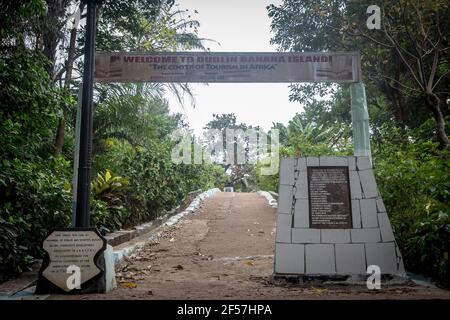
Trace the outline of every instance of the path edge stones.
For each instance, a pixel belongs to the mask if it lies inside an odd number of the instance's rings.
[[[120,248],[115,248],[113,251],[114,261],[116,265],[125,259],[124,258],[129,256],[134,253],[141,250],[148,243],[157,239],[159,233],[154,231],[161,227],[174,226],[179,220],[196,211],[204,200],[213,196],[217,193],[222,191],[218,188],[212,188],[200,194],[194,198],[186,209],[179,213],[172,216],[167,215],[161,218],[157,226],[147,231],[149,232],[144,232],[139,235],[140,236],[147,234],[150,236],[143,241],[127,244],[131,239],[120,244]],[[135,227],[137,229],[140,227],[144,227],[148,224],[145,224]]]

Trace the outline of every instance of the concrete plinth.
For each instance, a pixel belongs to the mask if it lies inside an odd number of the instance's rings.
[[[386,277],[401,279],[406,276],[400,251],[397,245],[387,213],[377,187],[372,168],[370,157],[366,156],[362,157],[312,157],[283,160],[280,168],[285,184],[280,184],[275,255],[275,271],[274,275],[276,279],[298,277],[309,276],[348,279],[367,278],[366,270],[369,265],[378,265],[381,269],[381,273]],[[311,223],[311,201],[308,189],[308,167],[321,168],[329,168],[340,167],[343,171],[347,166],[350,197],[349,202],[352,217],[350,227],[346,228],[312,228]],[[299,163],[306,164],[300,167]],[[290,172],[293,176],[289,177]]]

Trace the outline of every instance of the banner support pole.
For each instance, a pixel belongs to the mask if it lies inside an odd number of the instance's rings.
[[[368,111],[366,98],[365,87],[363,83],[359,82],[360,83],[352,83],[350,87],[351,91],[351,110],[353,138],[354,152],[354,156],[369,156],[371,159],[370,137],[369,124],[369,115]]]
[[[90,227],[90,179],[91,157],[92,131],[92,110],[93,90],[94,68],[96,21],[96,10],[97,0],[84,0],[87,5],[86,28],[84,63],[83,78],[82,101],[80,131],[79,160],[78,170],[75,227],[80,228]]]

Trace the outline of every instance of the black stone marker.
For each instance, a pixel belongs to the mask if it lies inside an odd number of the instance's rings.
[[[310,228],[325,229],[343,229],[352,228],[352,220],[350,190],[348,167],[343,167],[324,166],[320,167],[308,167],[307,173],[308,177]]]
[[[39,272],[39,277],[35,293],[39,294],[50,293],[69,293],[73,294],[88,293],[100,293],[106,291],[106,283],[104,254],[107,244],[106,240],[99,233],[95,228],[68,228],[54,230],[45,238],[42,244],[45,254],[42,266]],[[80,277],[79,288],[71,287],[74,274],[71,268],[78,268]]]

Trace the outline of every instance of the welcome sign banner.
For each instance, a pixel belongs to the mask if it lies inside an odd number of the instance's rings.
[[[329,52],[317,53],[288,53],[280,52],[272,53],[184,52],[165,52],[161,53],[97,53],[95,60],[95,80],[101,82],[142,82],[185,83],[193,82],[216,83],[225,83],[292,82],[336,82],[341,83],[360,82],[361,78],[359,53],[333,53]]]

